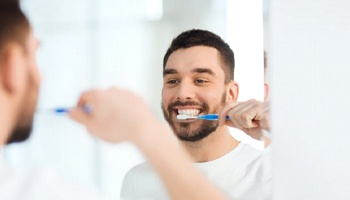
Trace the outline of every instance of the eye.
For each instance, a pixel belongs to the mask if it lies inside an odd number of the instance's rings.
[[[174,84],[179,83],[179,81],[175,79],[171,79],[166,82],[168,84]]]
[[[208,81],[201,79],[197,79],[196,78],[195,83],[200,84],[202,84],[208,82]]]

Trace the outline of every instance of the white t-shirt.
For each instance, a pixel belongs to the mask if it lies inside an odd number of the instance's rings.
[[[77,184],[74,184],[63,179],[58,176],[54,173],[48,170],[36,169],[31,169],[15,170],[8,167],[5,163],[1,157],[0,159],[0,199],[3,200],[78,200],[82,199],[87,200],[107,200],[108,198],[100,194],[93,189],[88,187],[83,187]]]
[[[263,150],[257,150],[248,144],[240,143],[236,148],[227,154],[213,161],[200,163],[195,163],[194,165],[203,172],[206,177],[220,188],[229,198],[236,199],[242,199],[246,200],[251,199],[255,200],[264,199],[271,199],[271,183],[272,181],[270,148]],[[135,200],[144,199],[161,200],[170,199],[164,186],[160,178],[152,168],[149,163],[144,163],[134,167],[129,171],[124,179],[121,194],[121,198]]]

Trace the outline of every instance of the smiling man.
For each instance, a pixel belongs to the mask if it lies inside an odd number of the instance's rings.
[[[210,121],[191,119],[193,120],[177,120],[177,114],[198,115],[214,113],[219,113],[227,101],[233,101],[237,99],[238,87],[236,83],[230,79],[230,73],[226,73],[228,77],[225,77],[225,73],[221,67],[221,61],[219,52],[215,48],[206,46],[194,46],[190,48],[182,48],[175,51],[165,58],[166,65],[163,74],[162,108],[165,118],[180,140],[184,141],[184,144],[197,162],[203,162],[220,157],[236,147],[239,141],[233,139],[225,126],[219,126],[219,121]],[[211,141],[207,141],[215,138],[215,143],[221,147],[218,148],[214,145],[205,145]],[[232,58],[230,62],[234,62]]]
[[[255,138],[262,137],[263,130],[269,131],[269,124],[268,104],[253,99],[246,102],[237,102],[238,92],[238,85],[234,80],[234,55],[228,44],[223,41],[220,37],[208,31],[200,30],[191,30],[182,33],[173,40],[164,57],[163,66],[162,108],[164,117],[175,134],[187,150],[198,168],[227,195],[233,199],[269,199],[271,178],[269,156],[269,147],[263,151],[256,150],[247,144],[241,143],[231,136],[227,125],[240,129]],[[147,162],[130,169],[124,180],[122,191],[122,197],[126,199],[170,199],[159,177]],[[209,121],[193,119],[181,120],[176,117],[180,114],[194,116],[208,114],[219,114],[221,121]],[[225,121],[226,116],[230,116],[230,120]]]

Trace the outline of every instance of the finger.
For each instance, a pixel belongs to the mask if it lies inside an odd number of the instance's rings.
[[[76,108],[74,108],[68,112],[68,115],[74,120],[78,122],[86,125],[90,116],[86,114],[90,114],[83,108],[86,107],[88,104],[90,110],[91,108],[92,103],[88,103],[94,101],[94,97],[96,92],[96,90],[90,90],[92,91],[83,92],[78,101]]]
[[[72,119],[77,122],[82,124],[87,125],[87,124],[89,120],[89,116],[80,108],[75,108],[71,110],[68,113],[68,114],[71,118]]]
[[[231,120],[227,120],[222,124],[228,126],[235,128],[238,128],[236,127],[235,126],[232,122]]]
[[[234,124],[235,126],[244,128],[248,129],[250,128],[254,128],[259,126],[259,122],[258,120],[261,114],[263,109],[262,102],[252,99],[250,100],[245,102],[241,102],[236,106],[228,112],[228,114],[231,120]]]
[[[239,124],[237,120],[233,119],[234,120],[228,120],[225,124],[225,125],[235,128],[242,130],[243,130],[243,127]]]
[[[233,113],[229,115],[233,115],[235,120],[239,123],[241,127],[248,128],[252,128],[257,126],[257,124],[252,120],[254,120],[256,116],[258,111],[257,102],[254,100],[250,100],[248,101],[243,103],[239,105],[234,109],[229,112],[231,112]]]
[[[227,102],[223,108],[220,113],[220,120],[223,120],[219,122],[221,123],[220,125],[224,124],[227,125],[234,127],[237,127],[238,125],[236,118],[235,120],[236,116],[234,114],[239,112],[240,108],[241,108],[243,103],[241,102]],[[230,119],[231,120],[226,120],[226,116],[229,116]],[[229,121],[233,122],[231,123],[229,123]]]
[[[237,102],[237,105],[231,109],[231,110],[235,111],[232,113],[237,113],[241,114],[250,109],[254,106],[255,100],[253,99],[250,100],[242,102]]]
[[[79,99],[77,103],[77,107],[83,107],[85,105],[89,104],[88,102],[92,103],[91,102],[93,101],[94,97],[95,95],[96,97],[97,90],[90,90],[92,91],[88,91],[83,93],[82,94]]]
[[[232,109],[228,112],[228,116],[230,116],[230,120],[232,124],[232,127],[236,128],[241,129],[243,128],[241,124],[238,120],[237,117],[235,117],[236,112]]]
[[[231,109],[237,105],[238,105],[238,102],[230,101],[231,102],[227,102],[221,110],[219,114],[219,125],[221,126],[225,124],[226,124],[226,116],[229,116],[228,113]]]

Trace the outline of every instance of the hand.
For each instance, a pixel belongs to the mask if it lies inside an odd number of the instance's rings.
[[[270,123],[269,102],[263,102],[252,99],[244,102],[227,102],[221,111],[219,115],[219,119],[220,125],[227,125],[236,128],[240,129],[252,137],[259,140],[262,136],[262,130],[270,131]],[[230,120],[225,120],[226,116],[230,116]]]
[[[94,90],[86,92],[82,94],[76,108],[70,111],[69,114],[72,119],[86,126],[89,132],[98,137],[108,142],[118,142],[126,140],[132,140],[136,138],[138,134],[142,134],[144,127],[148,126],[151,121],[155,118],[146,104],[143,99],[129,91],[116,88],[111,88],[107,90]],[[91,106],[92,112],[88,114],[81,109],[85,105]]]

